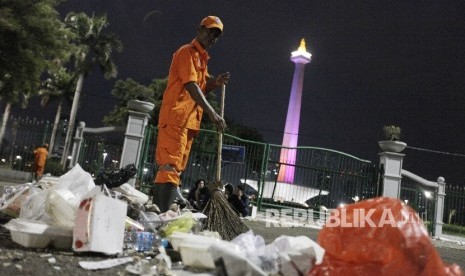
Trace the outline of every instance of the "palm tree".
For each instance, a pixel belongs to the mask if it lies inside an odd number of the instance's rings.
[[[72,97],[73,87],[75,87],[75,80],[64,67],[60,67],[55,70],[55,72],[50,73],[50,77],[48,78],[42,83],[42,87],[39,91],[39,95],[41,98],[41,106],[43,107],[47,106],[51,102],[58,101],[57,108],[51,136],[49,144],[50,152],[53,152],[56,136],[58,130],[58,126],[60,121],[64,101],[71,102]]]
[[[113,35],[104,33],[103,30],[108,26],[108,22],[106,16],[95,16],[89,17],[84,13],[72,13],[67,14],[65,19],[65,23],[70,30],[76,35],[75,44],[78,48],[74,54],[74,67],[77,78],[72,107],[71,106],[70,116],[61,163],[65,170],[68,153],[70,149],[71,137],[74,130],[76,115],[84,79],[92,71],[93,66],[97,64],[104,73],[105,79],[114,78],[117,74],[117,69],[112,59],[112,54],[114,50],[118,51],[122,51],[122,43]]]
[[[0,148],[12,106],[20,103],[25,108],[31,96],[37,94],[42,74],[53,65],[52,61],[55,57],[60,57],[68,51],[68,37],[69,33],[64,27],[63,22],[59,19],[59,15],[55,8],[60,0],[44,0],[40,1],[32,0],[3,0],[0,6],[0,48],[0,90],[1,100],[6,103],[0,128]]]

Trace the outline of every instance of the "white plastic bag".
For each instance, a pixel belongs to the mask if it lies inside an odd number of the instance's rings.
[[[30,186],[27,184],[22,184],[20,185],[3,187],[3,195],[0,199],[0,214],[6,214],[7,216],[15,218],[19,216],[20,210],[22,204],[27,198],[29,191]]]
[[[45,203],[45,209],[46,211],[54,221],[58,225],[69,227],[73,227],[76,215],[76,212],[80,202],[95,186],[91,175],[85,171],[77,164],[68,172],[59,178],[58,184],[53,187],[48,194]]]
[[[92,176],[87,172],[82,169],[78,163],[72,169],[65,174],[60,177],[57,185],[52,189],[59,190],[67,190],[71,191],[76,198],[78,198],[78,203],[95,185]]]
[[[136,189],[131,185],[127,183],[125,183],[118,187],[112,189],[119,192],[123,195],[123,196],[129,200],[129,203],[134,203],[145,204],[149,199],[148,195],[145,194],[141,192]]]
[[[223,243],[214,243],[209,247],[209,251],[212,256],[215,256],[215,266],[217,270],[222,271],[222,270],[227,271],[227,275],[237,275],[260,276],[264,276],[269,275],[259,267],[253,262],[251,261],[237,249],[237,247],[228,245]]]
[[[49,216],[45,210],[45,204],[47,196],[48,196],[49,190],[43,190],[33,187],[30,190],[28,198],[24,201],[21,207],[19,218],[26,220],[39,221],[49,224],[53,224],[54,220]]]

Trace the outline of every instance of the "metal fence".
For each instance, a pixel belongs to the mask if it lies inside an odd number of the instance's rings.
[[[17,170],[31,172],[33,168],[33,163],[34,157],[33,152],[35,148],[49,142],[51,133],[51,125],[49,121],[42,120],[27,117],[25,118],[10,116],[7,122],[7,127],[0,148],[0,166],[6,168],[10,168]]]
[[[82,143],[77,161],[84,170],[88,172],[93,176],[97,176],[100,171],[105,170],[118,169],[120,166],[120,161],[124,139],[124,131],[114,131],[110,132],[104,132],[100,133],[90,132],[84,132]]]
[[[352,203],[359,200],[376,197],[380,193],[377,167],[370,161],[361,159],[345,153],[329,149],[314,147],[298,147],[294,149],[288,149],[278,145],[270,145],[269,155],[267,159],[268,167],[275,168],[273,185],[268,185],[268,189],[272,188],[271,192],[266,193],[266,186],[264,196],[272,198],[284,198],[286,202],[302,202],[312,208],[318,208],[322,205],[328,208],[335,208],[340,205]],[[281,170],[291,168],[293,175],[293,183],[281,183],[286,180]],[[287,160],[282,158],[282,152],[288,150],[296,150],[295,160]],[[285,179],[279,179],[280,175]]]
[[[291,208],[318,209],[322,204],[327,208],[335,208],[338,204],[351,203],[357,200],[375,197],[379,194],[377,169],[373,163],[344,153],[328,149],[309,147],[296,147],[297,159],[293,165],[295,174],[292,183],[285,183],[278,180],[279,171],[284,165],[291,166],[290,164],[280,161],[279,156],[282,146],[245,140],[225,133],[223,137],[221,180],[225,183],[230,183],[234,186],[245,185],[245,193],[254,196],[259,209],[268,208]],[[202,130],[194,141],[186,170],[182,173],[182,188],[188,191],[199,178],[209,181],[214,180],[215,176],[217,152],[216,148],[218,139],[216,131]],[[154,162],[154,144],[150,143],[146,145],[144,149],[142,175],[143,185],[150,185],[157,168]],[[154,142],[155,129],[149,126],[147,140]]]
[[[400,199],[413,208],[417,212],[421,219],[425,222],[428,227],[430,233],[434,232],[433,231],[433,222],[435,217],[436,203],[436,199],[438,195],[438,191],[437,188],[427,187],[417,182],[412,179],[407,177],[403,177],[401,185]]]
[[[285,208],[318,209],[321,205],[332,209],[339,205],[380,195],[380,184],[377,166],[372,162],[344,153],[328,149],[313,147],[296,147],[296,161],[280,160],[282,146],[251,141],[224,134],[223,141],[222,181],[234,185],[245,184],[246,193],[255,197],[255,203],[261,208]],[[34,148],[50,140],[52,125],[49,121],[11,116],[7,123],[7,128],[0,150],[0,166],[28,172],[32,170]],[[89,133],[85,134],[78,161],[82,168],[95,176],[101,169],[118,168],[123,144],[124,132],[96,134]],[[198,179],[213,180],[215,176],[217,135],[215,131],[202,130],[194,142],[187,167],[182,176],[182,189],[189,190]],[[401,198],[414,208],[425,221],[431,221],[434,215],[436,190],[423,188],[413,181],[402,178]],[[454,226],[465,225],[465,187],[447,185],[444,212],[444,223],[452,227],[443,228],[445,233],[454,233]],[[157,128],[149,125],[146,130],[137,179],[143,187],[151,186],[157,169],[154,156],[157,132]],[[60,154],[62,134],[66,132],[66,120],[60,123],[55,147],[51,152],[52,159]],[[291,166],[295,169],[292,183],[284,183],[278,179],[280,171],[286,166]],[[459,226],[456,231],[464,231]],[[431,194],[431,200],[426,196]]]
[[[465,228],[456,226],[465,226],[465,187],[463,187],[452,185],[446,185],[446,192],[444,212],[444,223],[446,223],[448,227],[444,227],[444,233],[454,235],[458,234],[464,236],[465,236]]]

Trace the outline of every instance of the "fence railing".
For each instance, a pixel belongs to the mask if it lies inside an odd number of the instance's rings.
[[[312,147],[298,147],[294,149],[297,157],[293,164],[289,164],[278,158],[282,146],[246,140],[228,134],[224,134],[223,141],[221,180],[234,186],[245,185],[246,193],[256,197],[259,209],[266,208],[313,208],[318,209],[323,205],[328,208],[333,208],[342,203],[351,203],[356,196],[359,200],[378,196],[377,168],[371,161],[364,160],[348,154],[328,149]],[[182,175],[182,188],[188,190],[198,179],[215,180],[217,132],[202,129],[194,141],[187,166]],[[146,144],[144,151],[142,174],[143,185],[150,185],[157,168],[154,162],[154,147],[155,139],[149,138],[152,143]],[[279,181],[278,176],[280,168],[284,165],[294,167],[294,178],[292,183]],[[151,138],[155,130],[154,126],[149,126],[146,132]]]
[[[73,145],[73,153],[69,161],[71,167],[78,163],[85,170],[95,177],[101,170],[118,169],[120,166],[120,162],[122,151],[122,147],[124,140],[124,128],[118,127],[109,127],[91,128],[83,126],[76,131],[83,133],[77,133]]]
[[[465,237],[465,231],[464,227],[459,226],[465,226],[465,187],[461,186],[450,185],[446,185],[445,190],[444,215],[444,221],[445,225],[443,229],[443,234],[456,235],[460,235]]]
[[[0,144],[0,166],[6,168],[11,168],[15,170],[26,171],[31,172],[33,168],[33,161],[34,159],[33,152],[35,148],[49,142],[51,131],[51,125],[49,121],[26,117],[24,118],[10,116],[7,122],[7,127],[3,139]]]
[[[445,195],[443,190],[445,185],[444,179],[440,177],[437,182],[429,181],[418,176],[406,170],[402,170],[402,179],[400,199],[413,208],[419,215],[422,220],[428,224],[429,232],[435,235],[442,235],[444,200]]]
[[[245,184],[247,193],[256,196],[256,204],[261,208],[276,208],[317,209],[321,206],[333,208],[342,203],[351,203],[354,198],[363,199],[379,195],[379,187],[377,167],[373,162],[361,159],[351,155],[333,150],[314,147],[296,147],[297,156],[296,161],[280,160],[282,146],[245,140],[225,133],[222,143],[231,150],[223,154],[222,180],[234,185]],[[33,118],[20,118],[11,116],[8,122],[5,136],[0,147],[0,167],[23,171],[32,171],[33,149],[50,140],[52,127],[50,122]],[[124,136],[122,132],[114,133],[93,133],[89,131],[84,137],[77,162],[86,170],[95,175],[103,168],[118,168]],[[194,143],[187,168],[182,177],[182,189],[189,189],[197,179],[214,180],[215,174],[217,133],[213,131],[202,130]],[[407,172],[403,174],[401,193],[401,198],[416,210],[425,221],[433,221],[438,214],[433,198],[437,198],[441,194],[434,186],[421,184]],[[445,189],[444,207],[442,221],[453,230],[455,225],[465,225],[465,187],[449,185]],[[145,135],[137,179],[143,185],[151,185],[157,169],[154,159],[157,127],[148,126]],[[292,184],[279,181],[279,172],[283,166],[294,166],[294,180]],[[50,149],[52,158],[60,153],[60,134],[55,149]],[[66,122],[61,122],[59,128],[59,134],[66,132]],[[425,191],[431,192],[432,200],[427,200]],[[464,231],[459,227],[457,231]]]

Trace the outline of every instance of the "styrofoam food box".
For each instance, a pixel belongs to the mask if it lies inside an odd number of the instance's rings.
[[[205,268],[210,269],[215,268],[214,259],[209,249],[212,244],[217,244],[219,243],[229,247],[236,245],[220,239],[198,235],[192,234],[188,234],[174,233],[168,238],[174,247],[172,248],[178,247],[180,252],[181,257],[184,265],[199,268]]]
[[[78,208],[75,219],[75,224],[73,230],[73,239],[72,246],[73,250],[78,252],[89,251],[98,252],[111,255],[122,252],[124,243],[124,232],[127,213],[127,203],[121,200],[99,194],[82,200]]]
[[[211,269],[215,268],[213,256],[209,253],[208,249],[211,244],[200,244],[200,243],[184,241],[180,246],[180,253],[182,260],[183,264],[186,266],[198,268],[204,268]]]
[[[54,225],[48,225],[42,222],[36,221],[31,221],[20,219],[13,219],[3,226],[9,230],[13,241],[25,247],[32,248],[44,248],[50,245],[58,249],[71,249],[73,236],[73,228]]]
[[[182,242],[187,239],[190,234],[186,233],[179,232],[175,232],[168,236],[167,238],[171,244],[174,250],[179,251],[179,247]]]

